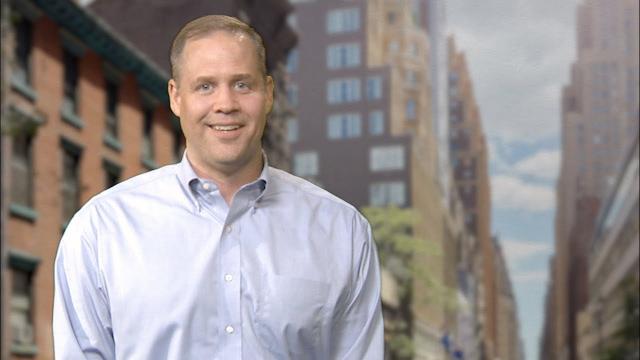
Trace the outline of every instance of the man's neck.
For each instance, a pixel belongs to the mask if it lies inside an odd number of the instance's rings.
[[[230,206],[234,195],[242,186],[258,179],[263,168],[263,158],[261,153],[254,157],[246,164],[239,168],[217,169],[202,165],[195,161],[191,161],[187,152],[187,157],[195,173],[201,178],[211,180],[217,185],[220,192],[226,203]]]

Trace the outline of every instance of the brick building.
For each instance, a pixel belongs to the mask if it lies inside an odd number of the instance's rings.
[[[8,204],[8,216],[3,240],[6,248],[3,289],[3,355],[10,359],[26,358],[53,359],[51,326],[53,290],[53,264],[58,242],[67,222],[78,208],[92,196],[117,182],[161,165],[173,162],[182,155],[183,139],[176,120],[171,116],[167,103],[166,86],[167,74],[101,23],[94,15],[72,2],[61,0],[11,2],[11,35],[7,37],[10,58],[9,87],[6,96],[6,110],[2,119],[3,130],[8,136],[7,154],[3,153],[10,166],[2,181],[9,191],[3,194]]]

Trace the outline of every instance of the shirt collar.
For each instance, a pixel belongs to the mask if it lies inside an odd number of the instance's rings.
[[[187,156],[187,152],[185,149],[181,161],[177,165],[177,175],[181,185],[186,189],[189,196],[196,206],[199,206],[198,202],[191,186],[194,181],[203,181],[195,172]],[[263,165],[262,170],[258,178],[252,182],[244,185],[238,190],[251,186],[258,185],[260,190],[260,191],[254,202],[258,202],[268,190],[270,181],[268,159],[264,150],[262,151]]]

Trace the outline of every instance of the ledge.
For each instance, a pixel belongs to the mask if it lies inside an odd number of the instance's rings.
[[[62,120],[73,126],[78,129],[82,129],[84,126],[84,121],[77,115],[68,111],[62,110],[61,111],[61,116]]]
[[[34,103],[37,99],[37,95],[34,89],[27,83],[12,76],[11,81],[11,88],[19,93]]]
[[[152,159],[148,158],[142,158],[141,161],[143,166],[148,170],[153,170],[158,168],[158,166],[156,162]]]
[[[24,205],[13,203],[9,207],[9,211],[12,216],[18,217],[33,223],[37,220],[38,216],[37,212],[33,208]]]
[[[15,355],[26,357],[34,357],[38,354],[38,350],[36,345],[34,344],[26,345],[22,344],[20,345],[16,344],[12,344],[10,349],[12,354]]]
[[[103,138],[103,143],[112,149],[118,152],[122,151],[122,145],[120,141],[111,135],[109,134],[105,134]]]

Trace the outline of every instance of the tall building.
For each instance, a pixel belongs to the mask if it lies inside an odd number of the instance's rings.
[[[467,67],[465,54],[456,49],[454,38],[448,39],[449,95],[449,153],[453,175],[454,187],[463,203],[465,226],[475,237],[479,244],[481,275],[482,296],[477,299],[481,316],[483,343],[482,353],[488,358],[494,358],[497,340],[496,307],[498,302],[495,269],[495,251],[490,228],[490,187],[488,169],[488,150],[479,112],[473,90],[473,84]]]
[[[522,360],[521,355],[522,351],[518,318],[517,317],[517,306],[511,282],[505,257],[499,242],[498,238],[494,238],[495,259],[496,289],[498,303],[497,307],[499,310],[496,314],[496,324],[497,330],[495,358],[503,360]]]
[[[549,319],[553,324],[553,357],[559,359],[577,359],[577,315],[586,305],[588,294],[589,242],[594,235],[597,212],[604,197],[615,183],[615,174],[625,148],[637,131],[638,117],[638,40],[638,0],[585,0],[577,8],[577,59],[572,66],[570,82],[562,91],[562,161],[557,187],[557,203],[555,237],[556,256],[553,266],[553,311],[556,316]]]
[[[131,42],[141,51],[168,73],[170,72],[168,50],[173,38],[182,26],[192,19],[209,14],[222,14],[236,17],[251,25],[262,37],[266,50],[267,71],[274,77],[276,88],[274,108],[269,117],[263,141],[263,147],[268,156],[270,165],[289,170],[290,156],[286,135],[286,120],[291,112],[285,96],[277,96],[285,93],[286,87],[283,70],[283,65],[290,50],[296,44],[296,35],[286,21],[291,8],[287,0],[270,0],[256,1],[244,0],[204,1],[182,0],[174,1],[118,0],[96,0],[88,1],[90,9]]]
[[[640,283],[640,268],[639,259],[640,249],[638,209],[639,155],[638,133],[636,129],[636,139],[629,146],[625,157],[618,169],[614,184],[604,199],[596,224],[595,235],[589,245],[590,267],[588,271],[589,288],[588,303],[581,314],[584,324],[577,343],[583,355],[580,359],[597,359],[599,353],[608,353],[612,356],[624,355],[636,359],[640,354],[640,339],[629,328],[637,325],[640,302],[638,291]]]
[[[442,256],[425,255],[416,259],[444,290],[456,294],[456,262],[444,260],[455,253],[447,247],[455,247],[457,233],[449,209],[449,198],[444,192],[439,167],[439,135],[433,107],[433,49],[428,29],[430,9],[443,7],[427,0],[411,1],[360,0],[347,2],[336,0],[320,1],[293,1],[295,15],[292,19],[299,37],[298,47],[291,53],[288,65],[289,81],[288,95],[290,103],[296,105],[294,114],[288,121],[294,173],[320,185],[358,207],[394,205],[414,208],[418,219],[413,230],[413,235],[441,250]],[[456,331],[457,314],[436,297],[434,289],[424,282],[416,281],[412,289],[411,328],[416,359],[443,358],[447,350],[442,341]],[[438,25],[442,34],[442,23],[431,23],[435,29]],[[441,95],[444,84],[437,88]]]
[[[7,76],[11,87],[2,99],[7,103],[2,119],[3,132],[10,136],[6,155],[10,190],[6,197],[9,213],[3,238],[6,249],[6,266],[3,270],[3,294],[7,301],[2,318],[6,330],[3,349],[10,359],[26,358],[53,359],[51,330],[53,290],[53,264],[59,239],[68,221],[81,204],[97,193],[119,181],[158,166],[169,163],[180,157],[183,141],[177,123],[172,120],[167,104],[166,85],[167,75],[89,12],[69,1],[61,0],[34,1],[13,1],[9,7],[12,31],[7,44],[12,60]]]

